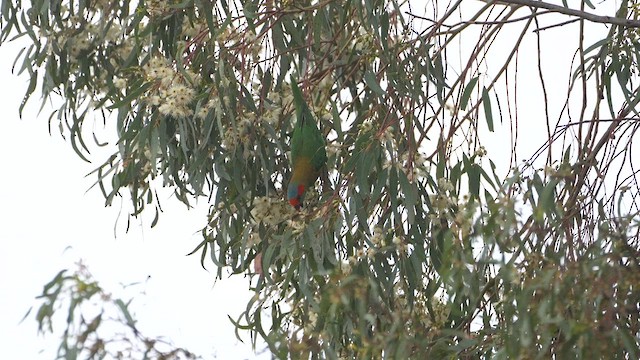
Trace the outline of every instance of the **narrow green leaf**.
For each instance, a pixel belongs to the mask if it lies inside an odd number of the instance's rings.
[[[482,96],[482,100],[484,108],[485,116],[490,133],[494,131],[494,125],[493,120],[490,100],[488,92],[486,88],[487,87],[483,87]]]
[[[43,295],[47,295],[49,290],[55,285],[58,284],[58,285],[62,284],[63,276],[67,269],[62,269],[64,270],[59,271],[55,277],[49,282],[45,285],[43,291]]]
[[[22,114],[28,100],[33,92],[34,92],[37,81],[38,76],[37,75],[37,71],[34,71],[30,78],[29,84],[21,103],[19,107],[19,115],[22,119]]]
[[[159,210],[157,206],[155,209],[155,215],[153,219],[151,224],[151,228],[155,227],[157,225],[159,218]],[[149,192],[150,194],[152,193],[150,192]]]
[[[604,39],[600,40],[590,46],[586,49],[584,51],[585,54],[587,54],[592,51],[596,49],[598,49],[604,45],[609,43],[610,41],[609,37]]]
[[[638,339],[636,334],[630,335],[628,327],[621,327],[615,332],[619,333],[620,337],[625,348],[628,352],[629,358],[633,359],[634,358],[638,358]]]
[[[465,110],[471,95],[477,84],[479,77],[473,77],[465,87],[460,103],[460,109]]]
[[[128,105],[134,100],[138,99],[140,96],[142,94],[154,84],[151,82],[143,83],[139,82],[132,85],[131,87],[133,90],[127,94],[124,98],[116,102],[112,105],[106,108],[110,110],[119,108],[124,105]]]
[[[555,189],[558,181],[554,179],[549,182],[543,189],[541,195],[540,193],[539,205],[547,214],[555,213],[556,208],[555,195]]]
[[[411,183],[403,171],[398,171],[398,177],[401,189],[404,195],[404,203],[407,211],[408,223],[413,224],[415,220],[415,206],[418,200],[418,192],[415,183]]]
[[[135,326],[135,321],[131,315],[128,309],[129,302],[125,304],[121,299],[116,299],[114,302],[124,316],[126,321],[126,325],[128,326],[135,331],[137,331],[136,327]]]
[[[467,174],[469,182],[469,192],[475,199],[479,199],[480,189],[480,180],[481,170],[482,170],[478,164],[472,163],[469,168],[466,169]]]
[[[375,76],[371,70],[367,70],[364,75],[364,80],[367,86],[368,86],[376,93],[381,96],[385,96],[385,91],[382,89],[377,81]]]
[[[390,23],[389,18],[389,13],[385,12],[381,15],[380,20],[381,20],[380,33],[382,43],[385,49],[388,48],[389,26]]]

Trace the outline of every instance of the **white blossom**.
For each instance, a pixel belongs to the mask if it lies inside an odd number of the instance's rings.
[[[116,77],[113,81],[115,87],[119,89],[125,89],[127,85],[127,83],[125,79],[120,78]]]

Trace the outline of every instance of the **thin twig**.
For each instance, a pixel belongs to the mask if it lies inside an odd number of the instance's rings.
[[[640,28],[640,21],[636,20],[607,16],[603,16],[597,15],[583,11],[535,0],[501,0],[497,1],[487,0],[482,0],[485,2],[506,5],[518,5],[546,9],[555,12],[571,16],[575,16],[595,23],[609,24],[627,27]]]
[[[553,28],[558,27],[559,27],[572,23],[579,21],[581,20],[579,19],[572,19],[560,23],[547,26],[538,28],[533,30],[534,33],[536,33]]]

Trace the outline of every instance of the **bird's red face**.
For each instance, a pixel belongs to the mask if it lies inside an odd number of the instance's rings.
[[[288,190],[288,199],[290,204],[297,210],[299,210],[302,206],[302,200],[305,190],[305,186],[302,184],[294,185],[296,184],[290,184]]]

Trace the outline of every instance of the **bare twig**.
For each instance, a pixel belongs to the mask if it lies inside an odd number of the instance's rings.
[[[636,20],[607,16],[601,16],[583,11],[557,5],[535,0],[498,0],[500,1],[482,0],[485,2],[506,5],[518,5],[550,10],[550,11],[576,17],[596,23],[616,25],[627,27],[640,28],[640,21]]]
[[[538,33],[539,32],[557,27],[559,27],[572,23],[579,21],[581,20],[579,19],[572,19],[560,23],[547,26],[538,28],[533,30],[534,33]]]

